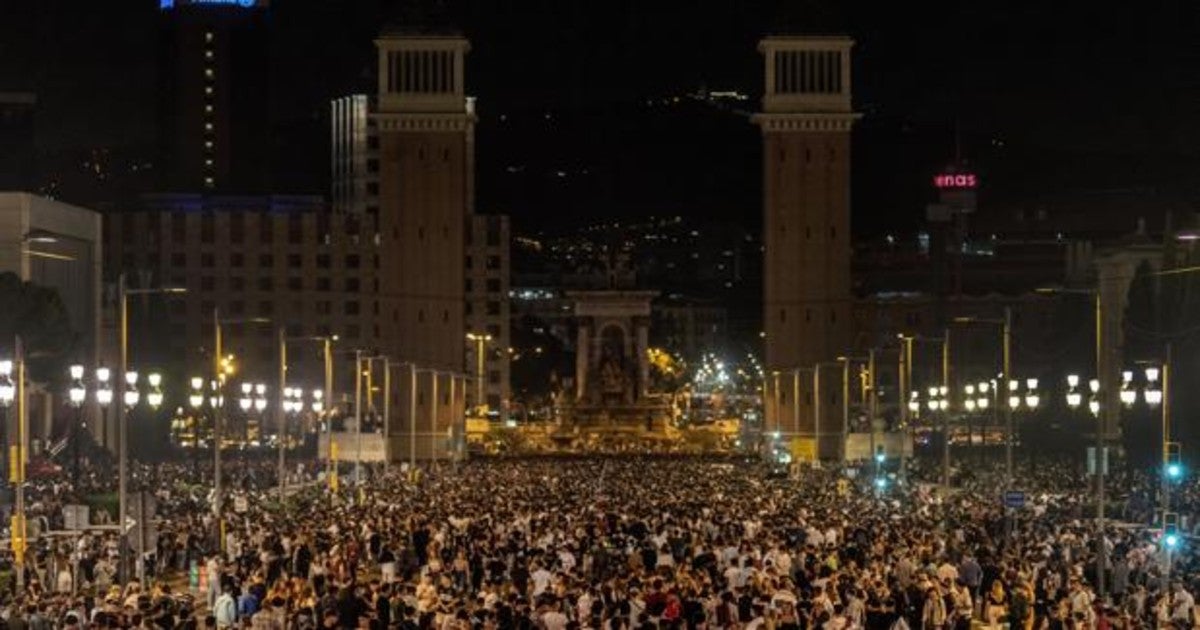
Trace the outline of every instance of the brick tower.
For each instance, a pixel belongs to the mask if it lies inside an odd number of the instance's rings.
[[[796,438],[811,440],[821,458],[836,457],[840,451],[840,372],[832,363],[849,349],[851,318],[850,254],[850,132],[857,115],[851,110],[850,53],[853,41],[845,36],[770,36],[761,41],[758,48],[765,58],[765,86],[761,113],[754,116],[763,136],[764,264],[765,400],[765,429],[786,445]],[[821,389],[819,403],[813,399],[816,387]]]
[[[378,52],[378,95],[376,116],[379,138],[379,184],[381,256],[380,317],[384,353],[423,368],[412,378],[407,365],[395,374],[400,384],[393,409],[397,409],[388,439],[393,459],[406,459],[414,450],[418,459],[449,455],[451,423],[462,415],[463,391],[462,374],[465,348],[464,307],[464,230],[473,205],[475,113],[464,91],[464,62],[470,43],[457,34],[386,32],[375,41]]]

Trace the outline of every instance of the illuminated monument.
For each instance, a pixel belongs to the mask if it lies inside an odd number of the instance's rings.
[[[599,271],[588,288],[567,291],[566,296],[572,303],[575,340],[575,366],[573,387],[560,393],[555,404],[559,424],[552,436],[559,444],[579,447],[616,446],[625,447],[665,438],[671,408],[662,397],[649,392],[649,333],[651,322],[651,303],[659,291],[636,289],[636,276],[627,254],[610,245],[597,260]]]
[[[841,455],[840,382],[836,367],[826,366],[849,348],[851,322],[850,133],[857,116],[852,110],[850,72],[852,40],[841,36],[770,36],[760,41],[759,50],[765,57],[765,87],[761,112],[754,117],[763,137],[764,199],[764,342],[767,373],[765,430],[785,443],[805,442],[805,449],[825,459]],[[817,401],[814,391],[826,373],[828,377]]]

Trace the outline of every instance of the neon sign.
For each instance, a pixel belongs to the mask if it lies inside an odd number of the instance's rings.
[[[178,0],[180,5],[227,5],[245,8],[250,8],[256,6],[257,0]],[[177,0],[160,0],[160,10],[167,10],[175,7]]]
[[[934,176],[933,181],[934,186],[939,189],[973,189],[977,187],[978,183],[978,179],[976,175],[972,173],[943,173]]]

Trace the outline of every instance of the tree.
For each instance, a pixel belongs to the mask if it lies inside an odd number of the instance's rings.
[[[14,338],[20,336],[23,343],[30,381],[40,383],[56,383],[65,378],[67,367],[74,358],[79,344],[79,335],[72,328],[66,307],[56,290],[21,280],[15,273],[0,273],[0,303],[6,306],[0,310],[0,347],[10,348]]]

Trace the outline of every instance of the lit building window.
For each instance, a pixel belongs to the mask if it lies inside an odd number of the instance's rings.
[[[205,159],[205,166],[211,168],[213,165],[213,160],[211,159]]]
[[[210,114],[212,113],[214,109],[212,105],[210,104],[206,104],[205,107],[205,112]]]
[[[212,86],[206,86],[205,89],[205,94],[207,95],[211,95],[213,94],[213,90]]]
[[[205,58],[210,60],[214,58],[214,53],[211,49],[207,49],[205,52]]]
[[[211,177],[206,177],[205,176],[204,181],[205,186],[209,187],[213,187],[214,185],[214,179]]]
[[[212,150],[214,145],[214,143],[210,140],[204,142],[204,146],[206,150]]]
[[[213,125],[211,122],[207,122],[203,124],[206,131],[212,131],[213,129]]]
[[[207,79],[212,79],[214,76],[214,72],[211,68],[207,68],[204,70],[204,74]]]
[[[205,41],[208,42],[212,42],[213,40],[214,35],[211,31],[207,31],[205,34]]]

